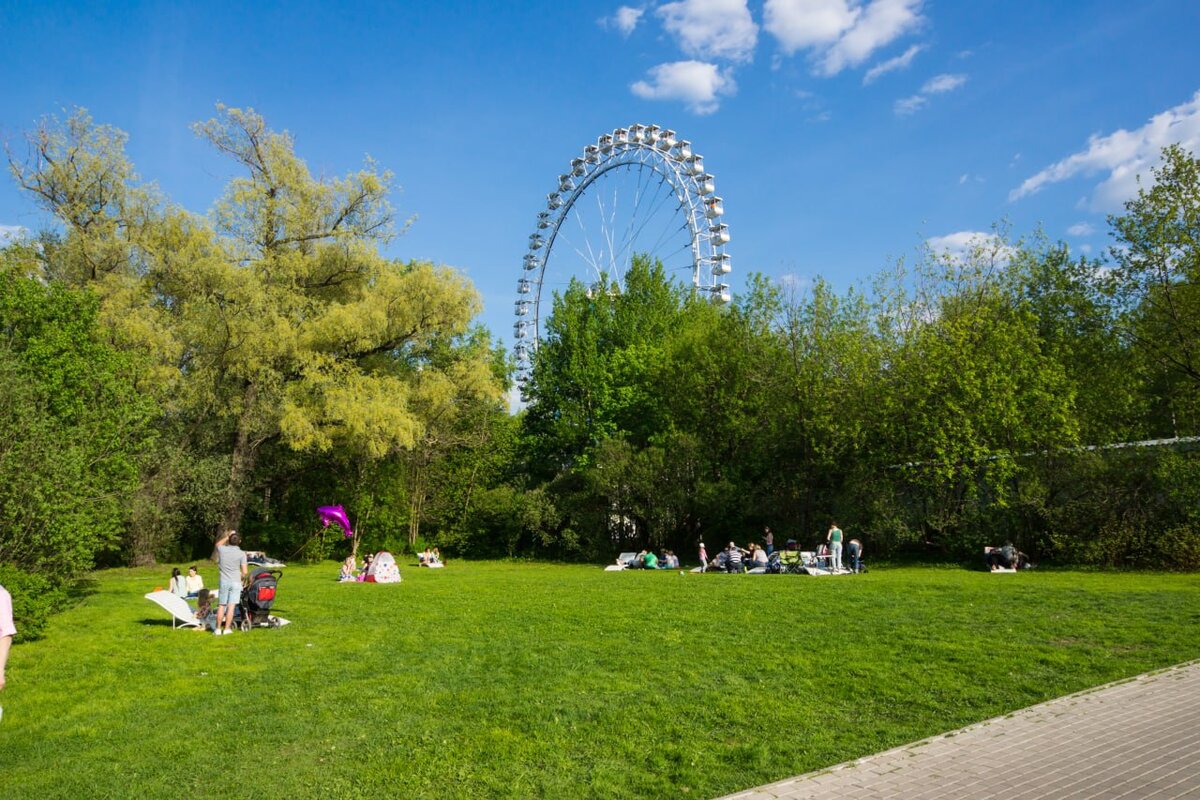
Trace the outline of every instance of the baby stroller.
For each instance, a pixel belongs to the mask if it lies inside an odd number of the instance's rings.
[[[278,578],[282,576],[282,570],[259,568],[252,572],[248,583],[242,592],[241,607],[241,626],[244,631],[256,626],[267,627],[280,627],[280,622],[270,614],[276,595]]]

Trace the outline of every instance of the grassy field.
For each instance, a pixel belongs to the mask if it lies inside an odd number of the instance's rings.
[[[1045,572],[1001,576],[955,569],[905,568],[839,578],[602,572],[598,567],[454,562],[444,571],[405,569],[402,585],[336,584],[336,565],[286,569],[276,609],[292,626],[222,637],[171,628],[163,612],[140,596],[166,581],[167,570],[99,572],[87,599],[52,622],[46,639],[13,649],[0,729],[0,798],[434,797],[709,797],[846,760],[1125,676],[1200,657],[1200,576]]]

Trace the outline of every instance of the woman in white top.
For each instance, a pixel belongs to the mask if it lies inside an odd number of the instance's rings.
[[[196,565],[189,568],[185,581],[187,598],[198,597],[199,592],[204,588],[203,578],[199,575]]]

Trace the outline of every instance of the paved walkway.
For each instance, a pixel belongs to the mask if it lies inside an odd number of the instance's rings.
[[[1057,800],[1112,800],[1200,798],[1200,665],[1197,661],[1057,699],[985,722],[858,760],[728,796],[730,800],[830,800],[848,798],[912,798],[928,800],[957,800],[1053,798]]]

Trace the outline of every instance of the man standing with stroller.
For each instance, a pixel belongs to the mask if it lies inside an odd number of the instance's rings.
[[[239,603],[244,579],[248,571],[246,554],[240,547],[241,539],[235,530],[228,530],[216,542],[211,560],[217,562],[219,570],[219,582],[218,603],[215,635],[230,634],[234,617],[234,608]]]

